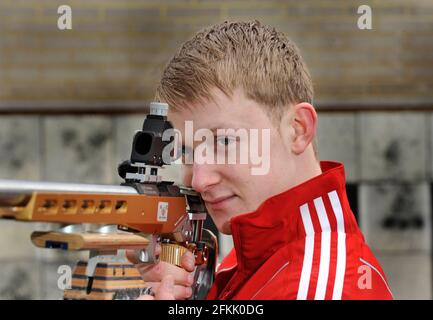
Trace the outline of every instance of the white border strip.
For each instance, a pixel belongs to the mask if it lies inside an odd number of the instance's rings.
[[[265,287],[278,275],[281,271],[289,265],[289,262],[286,262],[267,282],[250,298],[250,300],[254,299],[262,290]]]
[[[334,191],[327,193],[336,218],[337,224],[338,239],[337,250],[337,257],[336,274],[334,284],[332,299],[335,300],[341,300],[342,296],[345,275],[346,267],[346,236],[344,222],[344,218],[340,201],[337,193],[334,189]]]

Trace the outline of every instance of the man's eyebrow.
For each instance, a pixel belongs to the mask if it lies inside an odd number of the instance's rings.
[[[241,120],[242,119],[237,119],[237,121],[235,122],[229,122],[234,120],[233,119],[229,119],[228,122],[222,122],[219,120],[215,123],[209,123],[209,126],[204,126],[201,128],[206,128],[214,132],[215,132],[219,129],[225,130],[230,129],[238,130],[239,129],[247,129],[250,127],[248,123]]]
[[[248,129],[246,128],[241,127],[225,126],[227,127],[222,126],[220,127],[214,127],[210,129],[209,130],[213,132],[215,134],[216,134],[218,130],[225,130],[223,131],[230,130],[234,130],[236,131],[240,129]]]

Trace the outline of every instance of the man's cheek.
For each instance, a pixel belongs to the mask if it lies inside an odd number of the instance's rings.
[[[262,129],[260,133],[255,131],[250,134],[252,134],[250,144],[250,162],[252,166],[251,169],[251,174],[255,176],[261,176],[269,174],[270,170],[271,163],[271,134],[270,129]]]

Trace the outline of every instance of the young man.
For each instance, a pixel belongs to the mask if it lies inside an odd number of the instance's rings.
[[[223,260],[217,272],[215,282],[208,295],[208,299],[391,299],[392,295],[382,269],[365,242],[347,200],[343,165],[335,162],[318,162],[315,141],[317,116],[313,105],[313,89],[310,75],[296,46],[282,34],[257,22],[226,22],[203,30],[182,46],[165,68],[155,98],[170,105],[169,118],[184,138],[186,132],[185,123],[191,120],[195,130],[212,129],[215,134],[215,149],[238,150],[236,163],[196,161],[185,166],[185,183],[201,193],[209,212],[220,232],[233,235],[234,248]],[[161,263],[151,267],[140,266],[144,279],[152,284],[157,299],[187,298],[191,293],[193,258],[190,253],[183,257],[183,269]],[[220,134],[218,129],[236,129],[257,130],[264,134],[268,129],[269,139],[257,139],[257,149],[268,153],[265,174],[252,174],[253,162],[239,162],[240,151],[246,142],[235,135]],[[185,150],[196,151],[201,142],[184,141]]]

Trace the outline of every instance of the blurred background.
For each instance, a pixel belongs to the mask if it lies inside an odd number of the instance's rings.
[[[284,32],[298,45],[310,69],[315,85],[315,106],[319,112],[319,158],[345,162],[348,182],[347,188],[352,206],[366,238],[384,269],[395,297],[399,299],[432,299],[432,247],[433,115],[433,0],[336,1],[332,0],[277,1],[145,0],[0,0],[0,178],[73,182],[119,184],[116,167],[121,160],[129,158],[133,134],[140,128],[164,65],[182,43],[204,26],[228,20],[259,20]],[[30,231],[48,227],[0,220],[0,299],[61,299],[62,293],[57,287],[57,267],[62,264],[73,264],[78,256],[70,253],[35,249],[30,242]],[[67,4],[72,8],[72,30],[58,30],[58,6]],[[366,4],[372,8],[372,29],[358,29],[358,7]],[[220,237],[223,253],[230,249],[231,238]],[[172,169],[164,172],[166,179],[178,179],[178,171]]]

